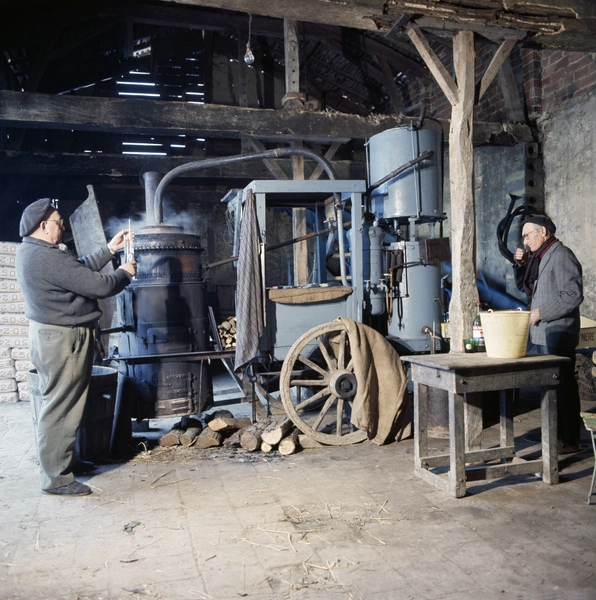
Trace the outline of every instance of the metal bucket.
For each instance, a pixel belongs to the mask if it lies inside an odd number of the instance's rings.
[[[83,416],[76,440],[76,451],[80,459],[96,462],[106,458],[110,455],[110,447],[113,423],[118,377],[118,373],[115,369],[99,366],[93,366],[91,381],[87,400]],[[39,376],[36,370],[30,370],[28,374],[28,381],[31,397],[33,423],[36,429],[42,401]]]
[[[519,310],[489,311],[481,313],[481,318],[486,348],[486,355],[491,358],[520,358],[525,357],[528,339],[530,318],[530,312]]]

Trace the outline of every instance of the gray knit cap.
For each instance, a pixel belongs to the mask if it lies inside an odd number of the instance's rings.
[[[36,201],[31,204],[24,209],[20,222],[19,231],[19,236],[24,237],[35,231],[42,221],[50,208],[56,209],[50,198],[44,198]]]

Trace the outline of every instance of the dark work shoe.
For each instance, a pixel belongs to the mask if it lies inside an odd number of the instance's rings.
[[[578,444],[568,444],[561,442],[559,442],[558,453],[561,454],[571,454],[580,452],[580,449]]]
[[[50,489],[42,490],[44,493],[56,495],[87,495],[93,493],[90,487],[86,485],[75,480],[68,485]]]
[[[72,471],[75,475],[80,474],[84,474],[88,473],[96,468],[96,465],[92,462],[79,459],[72,468]]]

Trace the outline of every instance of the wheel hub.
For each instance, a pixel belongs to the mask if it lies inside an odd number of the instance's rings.
[[[332,393],[339,398],[346,399],[352,398],[357,393],[357,381],[355,376],[352,372],[344,370],[339,370],[334,372],[330,379],[329,386]]]

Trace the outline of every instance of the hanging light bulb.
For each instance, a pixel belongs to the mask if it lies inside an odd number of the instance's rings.
[[[250,46],[250,42],[248,42],[246,48],[246,52],[244,56],[244,62],[248,65],[250,65],[254,63],[255,59],[254,55]]]
[[[248,65],[254,64],[255,58],[250,45],[251,31],[252,18],[252,14],[249,13],[249,23],[248,40],[244,57],[244,62]]]

